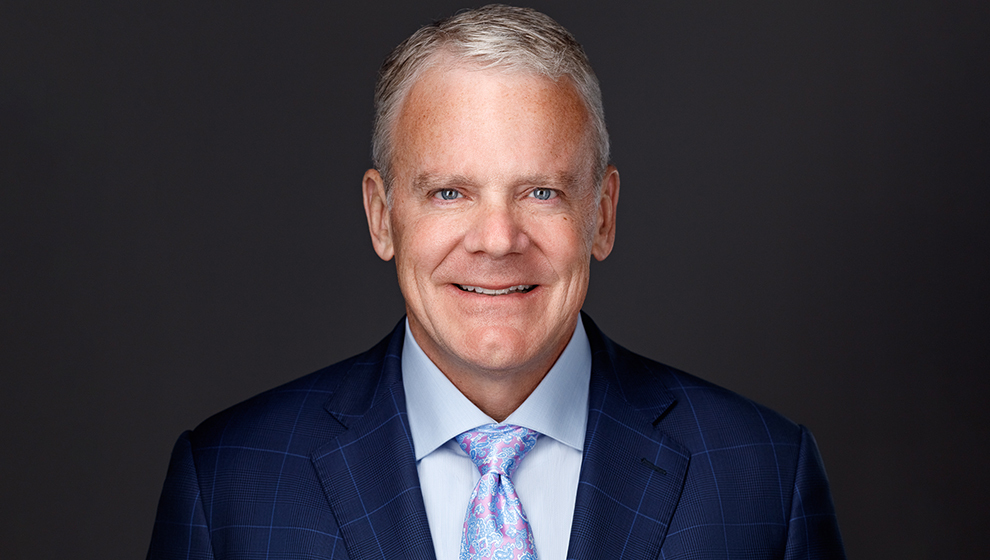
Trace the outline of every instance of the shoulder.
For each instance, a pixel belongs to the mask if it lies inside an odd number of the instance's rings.
[[[751,444],[778,444],[799,446],[802,435],[800,426],[777,412],[737,393],[680,370],[642,357],[645,366],[655,373],[655,382],[660,383],[673,394],[676,401],[662,423],[664,429],[677,434],[678,439],[695,447],[713,448]]]
[[[264,439],[266,432],[291,430],[293,421],[302,414],[308,416],[318,411],[332,394],[347,370],[347,363],[351,358],[259,394],[217,413],[200,423],[192,432],[191,439],[194,447],[216,445],[249,439]]]
[[[401,352],[402,328],[398,328],[368,351],[357,355],[261,393],[216,414],[204,421],[191,432],[190,439],[194,449],[225,447],[283,447],[291,440],[296,448],[310,440],[323,440],[327,434],[340,431],[342,416],[358,415],[373,401],[387,371],[386,363]]]
[[[825,471],[810,431],[772,410],[734,392],[684,372],[636,354],[612,343],[610,351],[616,365],[615,383],[623,386],[623,394],[641,410],[648,410],[648,401],[662,394],[663,404],[652,428],[673,439],[688,463],[678,507],[664,547],[671,557],[697,550],[699,543],[723,543],[738,556],[762,556],[774,548],[776,556],[844,558]],[[746,532],[734,531],[744,525]]]
[[[782,415],[737,393],[680,370],[635,353],[608,339],[586,316],[585,321],[594,355],[594,368],[621,392],[623,398],[635,408],[648,414],[655,427],[667,433],[694,452],[720,448],[751,445],[778,445],[799,447],[802,436],[802,428]]]

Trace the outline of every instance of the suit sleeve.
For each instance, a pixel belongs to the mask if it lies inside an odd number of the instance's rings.
[[[801,425],[801,438],[797,468],[794,485],[788,529],[788,538],[785,560],[808,560],[812,559],[831,560],[844,560],[845,555],[824,466],[813,436],[805,427]]]
[[[169,467],[157,511],[150,548],[147,556],[148,560],[182,559],[186,560],[213,559],[209,530],[204,510],[196,469],[193,458],[189,431],[180,436],[173,450]]]

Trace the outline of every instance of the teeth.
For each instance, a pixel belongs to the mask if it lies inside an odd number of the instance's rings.
[[[536,285],[518,285],[503,289],[491,290],[476,286],[458,285],[459,288],[465,291],[473,292],[485,295],[495,296],[500,295],[504,295],[517,292],[525,293],[533,289]]]

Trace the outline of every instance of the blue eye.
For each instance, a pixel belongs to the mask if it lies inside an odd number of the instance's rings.
[[[435,194],[435,196],[444,200],[454,200],[460,197],[460,193],[455,189],[442,189]]]
[[[555,190],[547,188],[537,188],[532,191],[534,198],[541,200],[548,200],[555,197],[557,193]]]

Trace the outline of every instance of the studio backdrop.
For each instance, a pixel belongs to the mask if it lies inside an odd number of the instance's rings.
[[[632,350],[740,392],[809,427],[818,437],[850,558],[985,558],[986,547],[988,347],[990,98],[990,10],[984,2],[531,2],[569,28],[584,45],[601,81],[614,161],[621,173],[617,242],[611,257],[594,265],[586,310],[609,336]],[[180,432],[251,395],[369,348],[404,315],[393,264],[379,261],[371,248],[360,198],[361,175],[369,167],[373,88],[378,66],[391,48],[421,25],[466,6],[455,2],[101,2],[6,2],[0,10],[0,472],[1,558],[141,558],[146,549],[171,447]]]

